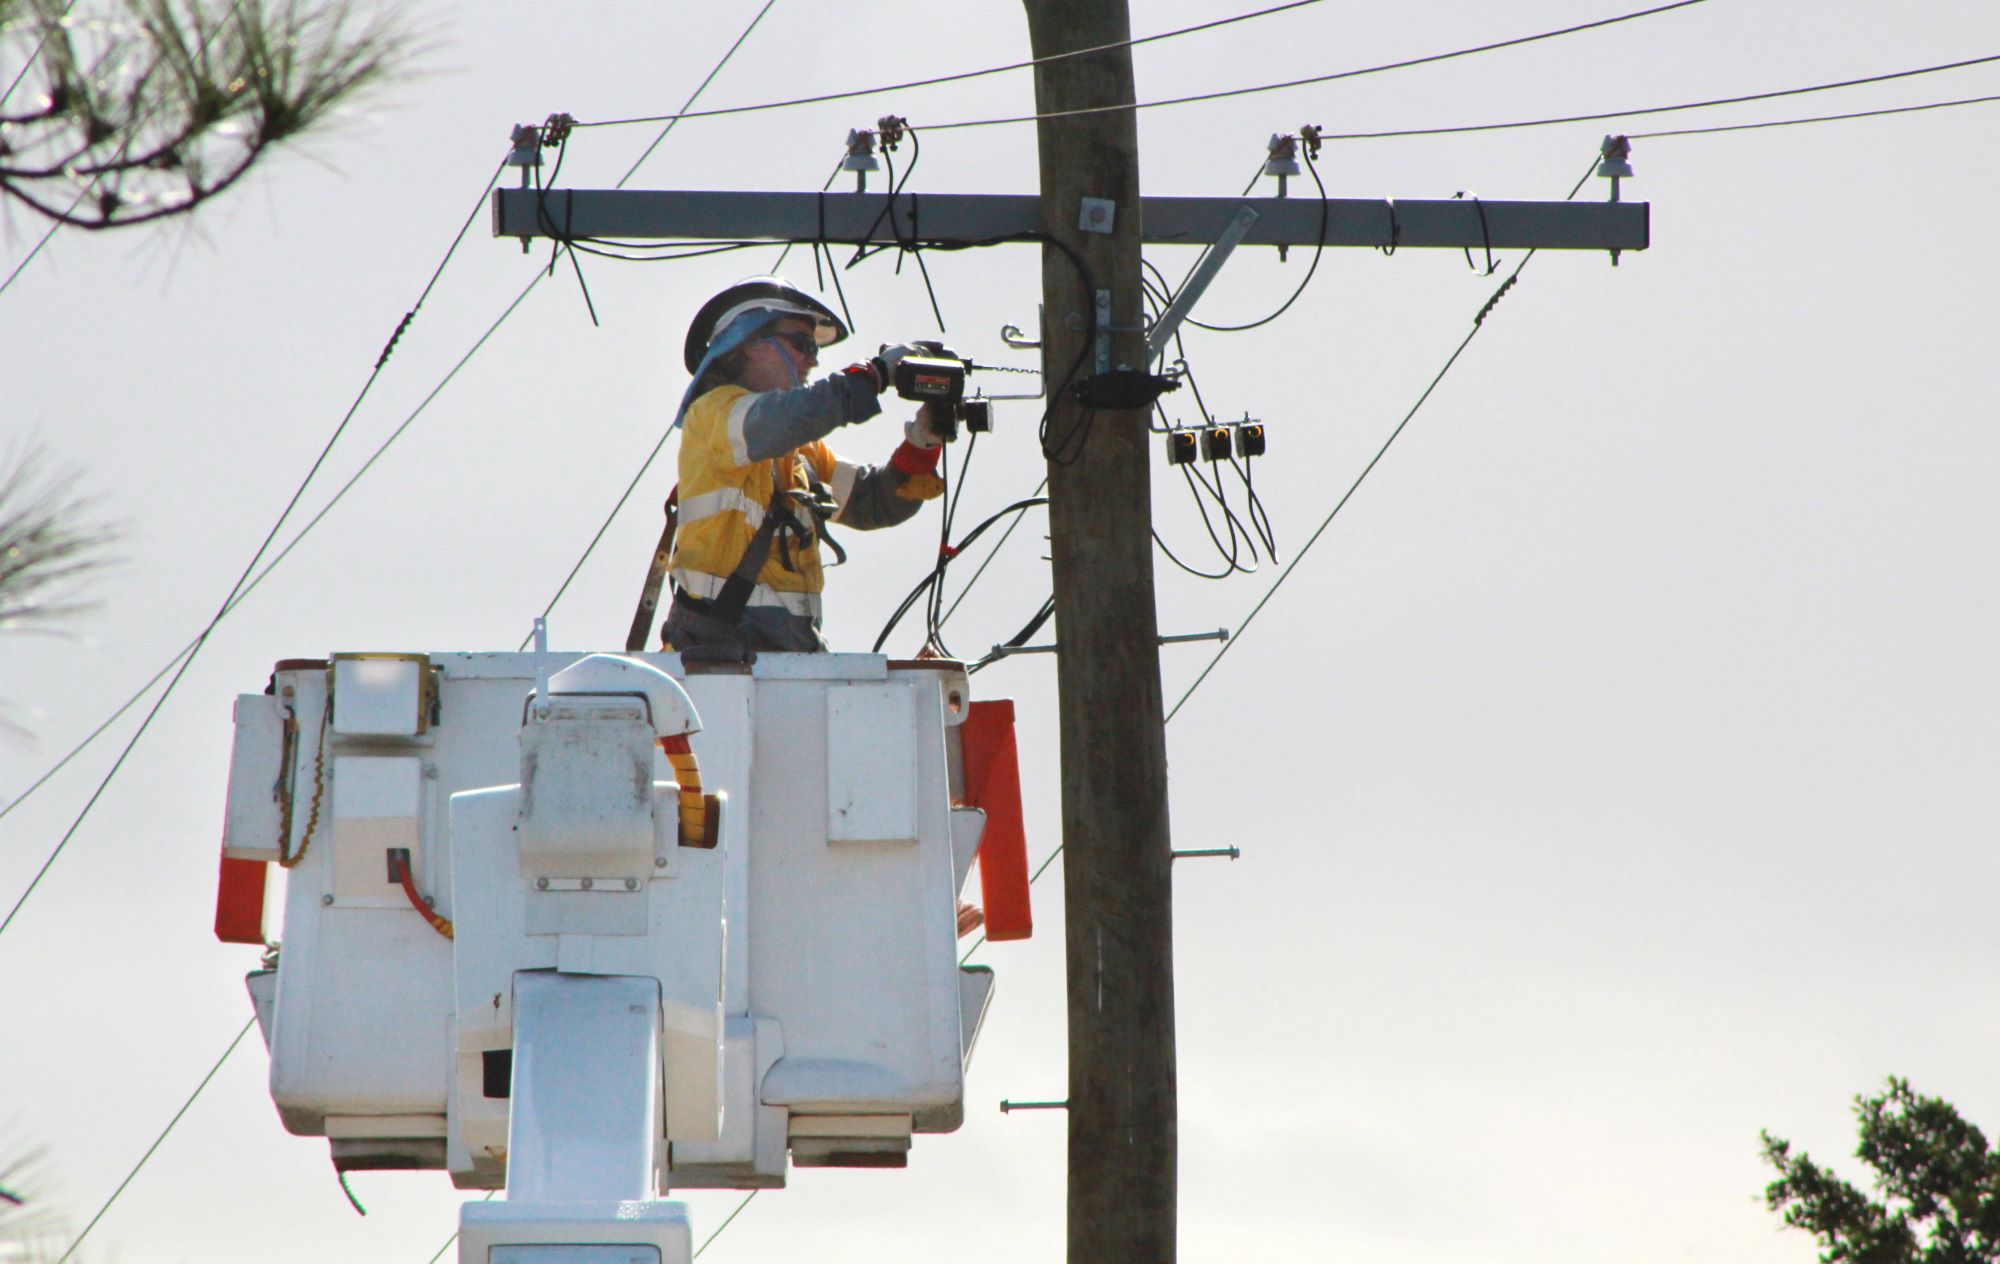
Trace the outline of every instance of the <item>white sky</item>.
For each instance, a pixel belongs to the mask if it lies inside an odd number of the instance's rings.
[[[1992,764],[2000,753],[1993,326],[1994,105],[1871,121],[1637,143],[1627,197],[1653,202],[1654,248],[1623,259],[1543,253],[1382,465],[1169,730],[1177,846],[1242,846],[1241,861],[1183,861],[1176,888],[1182,1258],[1424,1262],[1809,1261],[1813,1248],[1761,1208],[1760,1126],[1834,1159],[1852,1149],[1849,1099],[1897,1073],[1997,1124]],[[37,741],[0,740],[0,797],[14,797],[199,630],[318,451],[469,209],[516,122],[673,110],[755,12],[752,4],[410,5],[432,38],[420,75],[266,168],[188,227],[108,236],[64,231],[0,300],[0,435],[41,438],[130,533],[73,639],[4,641],[0,692]],[[586,263],[598,330],[566,271],[545,282],[324,523],[222,628],[0,945],[0,1144],[46,1150],[51,1191],[77,1223],[106,1197],[245,1020],[251,952],[208,936],[233,701],[281,658],[348,650],[512,649],[672,415],[684,322],[707,293],[769,264],[776,250],[671,264]],[[1144,183],[1150,193],[1236,194],[1274,130],[1368,131],[1609,110],[1804,85],[2000,52],[2000,10],[1976,3],[1712,3],[1619,28],[1389,76],[1141,114]],[[705,1260],[1051,1260],[1063,1250],[1063,1118],[997,1113],[998,1099],[1063,1095],[1060,864],[1038,888],[1038,937],[981,952],[1001,976],[958,1135],[920,1139],[907,1172],[803,1172],[744,1211]],[[1493,287],[1453,252],[1330,252],[1300,303],[1254,335],[1189,335],[1188,352],[1211,408],[1269,424],[1259,484],[1288,560],[1441,364]],[[88,1242],[91,1261],[425,1261],[452,1234],[461,1197],[441,1173],[356,1175],[365,1220],[341,1198],[321,1140],[286,1136],[267,1098],[264,1053],[247,1041]],[[1611,14],[1603,2],[1326,4],[1138,51],[1141,98],[1271,81],[1422,55]],[[1561,198],[1608,131],[1746,121],[1995,93],[1991,68],[1663,120],[1329,146],[1321,170],[1338,196]],[[1027,55],[1016,6],[780,3],[703,101],[730,105],[971,68]],[[683,126],[651,158],[634,187],[816,189],[848,129],[893,109],[920,125],[1032,108],[1021,73],[951,87]],[[306,500],[315,508],[432,388],[547,256],[485,238],[481,221]],[[620,644],[671,476],[657,467],[551,621],[560,649]],[[930,259],[952,342],[967,355],[1011,361],[997,328],[1035,322],[1036,256],[1024,247]],[[834,644],[863,649],[926,564],[936,518],[855,543],[829,594]],[[1018,698],[1033,857],[1058,842],[1053,672],[1033,658],[979,676],[982,694]],[[109,738],[0,823],[0,902],[11,904],[110,765]],[[1031,127],[932,135],[912,189],[1022,193],[1035,178]],[[1038,524],[1019,534],[948,630],[968,655],[1012,634],[1048,592]],[[935,333],[921,285],[884,255],[843,278],[865,343]],[[964,522],[1029,492],[1040,475],[1031,405],[1014,404],[971,470]],[[1276,572],[1205,584],[1159,564],[1162,629],[1236,628]],[[1274,308],[1306,267],[1256,250],[1233,260],[1197,315],[1241,322]],[[578,133],[562,182],[608,187],[653,138],[644,126]],[[1156,523],[1185,556],[1208,560],[1179,478],[1156,472]],[[1142,3],[1139,34],[1218,16],[1220,5]],[[1162,651],[1170,704],[1214,651],[1197,644]],[[836,445],[878,460],[897,437],[882,420]],[[9,270],[41,230],[16,214],[0,249]],[[692,1195],[698,1241],[739,1196]]]

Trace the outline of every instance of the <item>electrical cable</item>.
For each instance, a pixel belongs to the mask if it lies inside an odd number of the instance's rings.
[[[203,1078],[147,1149],[139,1160],[57,1259],[54,1264],[65,1264],[155,1153],[257,1022],[254,1013],[231,1041]]]
[[[1346,133],[1322,132],[1322,140],[1348,141],[1431,137],[1601,121],[1717,107],[1869,85],[1971,67],[2000,61],[2000,53],[1992,55],[1839,81],[1674,104],[1504,122]],[[1288,83],[1229,90],[1166,100],[961,123],[928,123],[928,131],[1032,121],[1115,110],[1146,109],[1230,97],[1294,86]],[[1358,74],[1396,67],[1378,67],[1347,73]]]
[[[737,1206],[692,1254],[690,1260],[699,1258],[751,1201],[762,1191],[754,1188],[739,1202]]]
[[[1310,538],[1214,656],[1163,719],[1162,724],[1169,724],[1260,612],[1380,461],[1477,335],[1499,294],[1510,288],[1538,249],[1528,250],[1493,296],[1482,306],[1470,330],[1455,349]],[[1060,842],[1032,873],[1028,882],[1031,887],[1065,850]],[[1564,200],[1572,200],[1596,170],[1596,157]],[[987,941],[983,933],[960,958],[961,966]]]
[[[546,619],[565,594],[626,505],[674,432],[670,425],[660,436],[543,610],[541,617]],[[714,80],[777,1],[767,0],[687,99],[683,109],[692,104]],[[677,124],[681,115],[667,118],[665,125],[637,161],[630,166],[614,187],[622,188]],[[697,257],[702,254],[722,253],[722,250],[700,250],[670,258]],[[729,245],[726,249],[747,248],[755,243],[742,242]],[[531,632],[519,648],[524,650],[532,636]]]
[[[0,295],[3,295],[16,279],[34,260],[49,241],[64,224],[64,219],[54,219],[33,247],[0,283]],[[87,191],[87,187],[80,190],[65,215],[73,211],[81,202]]]
[[[2000,61],[1999,53],[1959,61],[1795,88],[1766,91],[1678,104],[1518,121],[1362,133],[1322,134],[1326,140],[1367,140],[1449,135],[1599,121],[1708,108],[1802,95],[1892,81],[1971,67]]]
[[[684,106],[681,113],[575,123],[579,129],[678,120],[682,118],[709,118],[795,107],[946,84],[1174,38],[1311,5],[1319,0],[1293,0],[1271,7],[1151,35],[976,70],[880,86],[756,104],[690,112]]]
[[[1189,316],[1184,318],[1184,323],[1213,332],[1241,332],[1256,329],[1273,322],[1289,310],[1310,284],[1319,265],[1324,251],[1329,215],[1329,204],[1327,192],[1312,155],[1308,152],[1303,155],[1308,173],[1312,176],[1320,197],[1319,232],[1313,256],[1305,275],[1289,297],[1273,312],[1267,316],[1244,324],[1222,325],[1204,323]]]
[[[225,608],[225,614],[241,603],[309,534],[417,419],[516,311],[543,278],[543,273],[538,270],[522,290],[458,360],[437,384],[418,404],[293,538]],[[102,735],[117,718],[133,706],[186,656],[198,648],[205,637],[206,632],[188,643],[110,715],[19,795],[0,807],[0,819],[13,810],[39,790],[89,745]],[[671,122],[648,149],[648,155],[671,129]],[[636,172],[640,164],[635,162],[620,181],[621,185]],[[740,37],[725,54],[724,63],[742,43]],[[410,321],[407,316],[395,335],[399,337]],[[703,86],[715,76],[713,70]],[[752,24],[763,16],[761,10]],[[473,214],[475,218],[480,208],[476,206]],[[719,71],[723,63],[719,62],[715,70]],[[395,336],[389,345],[394,346]],[[461,239],[465,230],[461,229]]]
[[[951,557],[941,557],[940,561],[910,593],[894,612],[871,648],[871,653],[878,653],[901,619],[932,586],[940,582],[945,567],[952,558],[958,556],[998,520],[1009,514],[1019,514],[1030,508],[1048,505],[1048,498],[1036,495],[1012,503],[985,519],[962,538],[951,551]]]
[[[1870,118],[1943,109],[1969,105],[2000,102],[2000,95],[1982,96],[1862,111],[1701,128],[1680,129],[1630,134],[1627,139],[1657,139],[1785,127],[1828,122]]]
[[[213,630],[217,623],[223,617],[252,590],[275,568],[320,520],[359,478],[387,448],[415,419],[423,410],[444,388],[457,373],[484,344],[506,319],[512,314],[540,280],[544,274],[538,271],[535,277],[529,284],[503,312],[474,345],[458,362],[438,385],[418,406],[402,424],[376,451],[354,476],[349,479],[328,503],[293,539],[283,550],[279,552],[263,570],[252,578],[249,572],[256,567],[257,558],[253,558],[251,567],[246,569],[243,578],[239,579],[237,587],[232,592],[208,627],[179,657],[182,661],[181,672],[184,672],[207,637]],[[237,1046],[255,1023],[256,1020],[254,1014],[245,1024],[207,1074],[203,1078],[169,1122],[167,1126],[159,1135],[131,1171],[93,1217],[85,1227],[70,1244],[55,1264],[63,1264],[68,1260],[75,1251],[77,1247],[102,1218],[112,1205],[156,1151],[164,1141],[167,1136],[212,1080],[223,1064],[234,1051]],[[375,374],[371,374],[368,384],[372,385],[374,379],[388,359],[394,347],[397,340],[407,327],[424,300],[420,297],[417,304],[406,315],[380,356],[375,367]],[[5,929],[40,879],[42,873],[46,873],[48,866],[53,863],[56,854],[60,852],[62,844],[58,844],[56,851],[43,866],[41,870],[9,914],[5,922],[0,922],[0,932],[4,932]],[[456,249],[458,241],[462,239],[466,230],[470,226],[471,218],[469,217],[465,227],[461,228],[459,238],[454,240],[451,249],[447,251],[444,261],[440,263],[438,270],[433,276],[429,285],[425,287],[424,295],[427,296],[441,274],[445,263],[448,263],[452,252]],[[113,768],[111,774],[108,775],[104,784],[108,785],[111,776],[115,776],[119,766],[123,761],[125,755],[129,754],[132,747],[137,741],[139,734],[135,733],[134,738]],[[166,697],[180,677],[180,673],[176,673],[174,681],[169,683],[168,687],[148,717],[148,723],[152,714],[156,714],[160,703],[164,702]],[[490,191],[499,174],[504,168],[504,162],[501,167],[496,170],[494,178],[488,182],[487,190],[482,192],[479,205],[484,206],[486,193]],[[266,540],[264,547],[259,550],[259,558],[275,536],[283,521],[282,515],[278,524],[273,527],[271,534]],[[776,0],[767,0],[765,7],[752,22],[752,28]],[[70,835],[74,833],[76,826],[81,823],[83,817],[79,816],[78,821],[71,826],[70,834],[66,834],[63,843],[67,842]],[[724,57],[724,63],[742,42],[740,38]],[[444,1250],[449,1248],[450,1240],[433,1257],[433,1262],[442,1255]],[[356,399],[354,407],[349,410],[348,419],[352,417],[354,410],[359,407],[360,398]],[[296,505],[299,496],[295,495],[292,504],[287,507],[286,513],[289,514],[291,507]],[[66,761],[77,752],[73,750],[70,755],[65,756],[62,762]],[[16,799],[13,804],[8,805],[9,809],[22,800]],[[143,733],[145,726],[143,722],[138,733]],[[102,793],[104,785],[99,786],[98,794]],[[368,387],[364,386],[362,394],[365,396]],[[303,494],[304,486],[302,482],[299,493]],[[343,419],[342,428],[346,425],[347,419]],[[314,467],[314,473],[319,467],[317,462]],[[638,164],[635,163],[632,170],[636,171]],[[97,796],[93,795],[91,802],[95,802]],[[478,207],[475,207],[474,216],[477,215]],[[160,675],[156,675],[153,679],[157,681]],[[160,674],[164,674],[166,669],[163,668]],[[128,702],[125,706],[129,707],[132,703]],[[86,805],[85,813],[90,809]],[[42,780],[47,780],[47,773]],[[325,452],[320,459],[324,460]],[[338,430],[334,437],[338,438]],[[702,1248],[706,1250],[706,1242]],[[150,688],[151,681],[146,687]],[[709,78],[713,79],[713,72]],[[645,158],[642,154],[641,162]],[[102,725],[98,731],[102,732]],[[329,441],[328,448],[332,447]],[[41,780],[35,784],[40,785]],[[649,147],[648,154],[652,151]],[[453,1240],[457,1237],[454,1233]],[[632,173],[628,171],[628,177]],[[310,481],[310,473],[307,481]],[[121,712],[126,708],[120,708]],[[712,1234],[710,1240],[714,1240]],[[735,1218],[732,1213],[731,1219]],[[353,1199],[350,1192],[349,1197]],[[750,1200],[746,1199],[745,1204]],[[249,582],[245,583],[246,578]],[[81,749],[80,745],[77,750]]]
[[[614,187],[622,189],[630,179],[672,131],[686,111],[702,94],[725,67],[775,4],[775,0],[767,0],[710,71],[689,95],[680,113],[668,118],[636,121],[662,121],[665,125],[648,147],[632,164]],[[575,124],[580,127],[589,125]]]
[[[399,341],[438,282],[506,166],[497,165],[474,206],[412,307],[406,312],[384,346],[367,379],[209,622],[183,654],[176,657],[180,663],[109,769],[0,924],[2,936],[113,781],[212,634],[253,581],[253,575],[374,386]]]
[[[4,108],[43,52],[49,39],[50,31],[46,26],[35,47],[24,61],[20,70],[4,91],[0,93],[0,108]],[[76,0],[69,0],[55,20],[55,25],[61,25],[74,7]]]
[[[1372,472],[1483,327],[1484,317],[1491,309],[1491,299],[1481,309],[1471,328],[1396,426],[1291,561],[1245,617],[1230,640],[1223,644],[1166,715],[1165,720],[1170,722],[1243,634]],[[1511,287],[1537,250],[1529,249],[1493,297]],[[1572,200],[1594,172],[1596,166],[1594,162],[1564,200]]]
[[[307,523],[292,538],[243,589],[227,609],[233,612],[304,540],[442,392],[544,278],[538,269],[527,285],[446,374]],[[183,647],[119,707],[16,798],[0,808],[0,818],[17,807],[38,790],[136,703],[202,641],[200,635]]]
[[[1675,0],[1669,3],[1566,27],[1421,57],[1292,80],[1139,103],[1086,107],[1063,111],[925,125],[931,131],[1014,124],[1127,110],[1147,109],[1229,98],[1337,81],[1361,76],[1416,67],[1566,36],[1656,15],[1701,3],[1705,0]],[[1326,139],[1348,139],[1326,134]]]
[[[997,540],[958,596],[940,619],[940,626],[950,618],[981,577],[1023,519],[1017,515]],[[1039,497],[1048,485],[1046,474],[1030,494],[1030,498]]]
[[[437,1264],[444,1254],[458,1238],[459,1232],[455,1230],[425,1264]],[[482,1201],[490,1201],[501,1191],[495,1190],[489,1190],[483,1197]]]

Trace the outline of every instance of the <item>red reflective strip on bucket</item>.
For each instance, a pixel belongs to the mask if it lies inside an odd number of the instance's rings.
[[[986,824],[978,852],[987,939],[995,941],[1026,939],[1032,932],[1028,866],[1021,800],[1013,701],[1003,700],[972,701],[960,730],[967,804],[986,812]]]
[[[215,934],[220,942],[260,945],[266,943],[263,926],[267,866],[265,862],[234,859],[224,856],[220,862],[214,924]]]

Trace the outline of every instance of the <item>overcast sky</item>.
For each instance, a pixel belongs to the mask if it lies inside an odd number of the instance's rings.
[[[1242,848],[1240,861],[1183,860],[1176,873],[1182,1257],[1412,1264],[1718,1260],[1805,1264],[1814,1249],[1761,1207],[1760,1127],[1832,1160],[1852,1150],[1851,1098],[1897,1073],[1999,1128],[1995,829],[2000,447],[1993,338],[1996,109],[1989,105],[1819,126],[1637,141],[1625,197],[1652,202],[1653,248],[1623,258],[1543,252],[1359,492],[1169,727],[1176,846]],[[0,798],[13,799],[197,634],[309,467],[504,154],[509,127],[564,110],[585,121],[672,111],[756,13],[754,4],[528,4],[407,5],[429,36],[421,71],[262,169],[188,225],[113,235],[61,232],[0,299],[0,437],[41,441],[127,534],[70,638],[0,640],[0,694],[34,739],[0,737]],[[776,248],[677,263],[584,262],[599,328],[567,269],[543,283],[213,639],[0,944],[0,1147],[45,1150],[46,1187],[74,1224],[95,1212],[243,1024],[254,953],[208,934],[234,695],[261,688],[275,659],[345,650],[502,650],[518,645],[673,414],[685,322],[704,296],[773,262]],[[1235,196],[1273,131],[1372,132],[1592,113],[1798,87],[2000,53],[2000,12],[1987,3],[1711,2],[1609,29],[1393,74],[1140,114],[1147,192]],[[957,1135],[919,1138],[907,1172],[802,1172],[743,1211],[705,1260],[1048,1260],[1063,1250],[1063,1118],[997,1112],[1000,1098],[1060,1098],[1065,1084],[1059,861],[1037,887],[1037,938],[981,950],[1000,978]],[[1291,311],[1253,334],[1188,334],[1187,354],[1211,410],[1268,425],[1255,483],[1289,562],[1437,371],[1496,286],[1453,251],[1330,251]],[[357,1174],[365,1220],[340,1195],[322,1142],[282,1132],[254,1039],[241,1046],[85,1246],[91,1261],[426,1261],[454,1231],[461,1196],[441,1173]],[[1603,135],[1848,111],[2000,93],[2000,70],[1982,67],[1855,90],[1611,123],[1328,145],[1319,167],[1334,196],[1562,198]],[[1323,4],[1136,50],[1141,100],[1324,74],[1522,35],[1624,11],[1604,2]],[[778,4],[702,100],[732,105],[921,77],[1027,57],[1026,23],[1015,5]],[[932,89],[682,125],[640,167],[633,188],[817,189],[849,129],[894,110],[921,126],[1031,110],[1031,78],[1019,72]],[[547,259],[487,237],[479,221],[304,502],[315,511],[419,405]],[[928,258],[951,342],[977,359],[1032,366],[997,330],[1036,323],[1038,267],[1031,246]],[[672,472],[655,467],[551,618],[558,649],[620,645]],[[927,564],[937,519],[862,540],[830,582],[828,634],[862,650]],[[136,712],[0,823],[0,905],[13,903],[109,768]],[[980,674],[977,693],[1017,698],[1032,856],[1058,844],[1054,676],[1044,656]],[[926,192],[1031,192],[1035,131],[1018,126],[935,132],[909,187]],[[1048,593],[1041,520],[1018,532],[946,630],[968,658],[1016,631]],[[888,253],[843,275],[862,345],[938,333],[921,281]],[[1035,488],[1035,404],[1003,405],[966,482],[966,523]],[[1277,570],[1209,583],[1158,563],[1162,630],[1238,628]],[[1241,251],[1195,314],[1234,324],[1270,313],[1299,282],[1310,252]],[[659,133],[646,124],[577,133],[561,181],[609,187]],[[1192,565],[1217,564],[1180,475],[1155,468],[1156,529]],[[1139,4],[1141,35],[1253,6]],[[1161,651],[1170,705],[1216,651],[1200,642]],[[835,437],[844,454],[880,460],[900,435],[886,418]],[[42,231],[17,211],[0,240],[4,273]],[[698,1241],[741,1196],[691,1195]],[[1151,257],[1176,278],[1193,253],[1161,248]]]

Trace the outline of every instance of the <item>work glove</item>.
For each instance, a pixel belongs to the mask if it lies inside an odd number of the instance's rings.
[[[958,429],[954,426],[940,427],[935,424],[934,410],[938,405],[927,403],[920,407],[914,420],[905,423],[906,440],[915,447],[926,450],[935,449],[956,439]]]
[[[878,377],[878,393],[887,390],[892,386],[897,365],[908,356],[925,354],[922,348],[915,343],[883,344],[877,355],[870,362]]]

